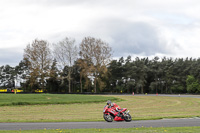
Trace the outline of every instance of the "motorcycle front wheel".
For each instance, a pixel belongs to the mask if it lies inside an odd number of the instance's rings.
[[[113,116],[112,116],[109,114],[104,114],[104,119],[108,122],[112,122],[113,120]]]
[[[126,114],[124,117],[124,119],[127,123],[128,122],[132,121],[132,118],[130,114]]]

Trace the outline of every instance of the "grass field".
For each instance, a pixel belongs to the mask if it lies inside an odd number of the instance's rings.
[[[126,128],[108,129],[62,129],[46,130],[47,129],[41,130],[26,130],[22,131],[18,130],[11,131],[5,130],[7,131],[1,131],[0,129],[0,133],[5,133],[3,132],[10,133],[101,133],[99,132],[108,133],[130,133],[128,132],[135,133],[198,133],[200,131],[200,127],[170,127],[164,128],[166,127],[160,128],[144,128],[140,127],[142,128]]]
[[[157,119],[166,118],[177,118],[196,117],[200,117],[200,99],[196,98],[171,97],[153,96],[122,96],[124,95],[118,96],[103,96],[87,95],[84,97],[86,95],[58,95],[44,94],[40,96],[44,98],[37,98],[41,95],[18,95],[20,94],[15,95],[9,94],[10,99],[16,100],[13,102],[20,102],[20,99],[24,99],[21,101],[26,101],[27,97],[36,98],[30,102],[35,104],[39,102],[39,103],[43,105],[21,105],[19,106],[14,104],[9,104],[9,99],[7,99],[7,106],[3,106],[6,100],[3,103],[2,96],[7,98],[7,94],[0,94],[0,103],[2,106],[0,106],[0,122],[56,122],[79,121],[103,121],[102,113],[105,103],[108,99],[112,99],[111,97],[115,97],[113,99],[116,100],[116,98],[125,99],[121,101],[117,100],[118,105],[123,108],[125,107],[129,109],[134,121],[135,120]],[[72,101],[67,104],[55,104],[58,103],[63,103],[68,100],[67,99]],[[51,105],[49,101],[54,101]],[[18,100],[17,100],[13,97],[18,97]],[[91,102],[96,100],[96,103]],[[99,100],[97,103],[97,98]]]
[[[113,100],[117,100],[119,98],[109,97],[98,96],[86,95],[77,95],[73,94],[69,95],[63,94],[16,94],[18,95],[10,94],[0,94],[0,106],[20,105],[30,105],[47,104],[64,104],[81,103],[87,103],[106,102],[104,101],[109,99]]]

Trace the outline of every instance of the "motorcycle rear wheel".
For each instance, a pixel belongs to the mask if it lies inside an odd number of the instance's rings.
[[[132,118],[130,114],[126,114],[126,116],[124,116],[124,120],[127,122],[133,121],[132,120]]]
[[[114,117],[109,114],[104,114],[104,119],[108,122],[112,122],[114,118],[112,118]]]

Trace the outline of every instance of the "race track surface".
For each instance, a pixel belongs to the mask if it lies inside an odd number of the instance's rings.
[[[98,128],[96,129],[105,128],[127,128],[146,127],[183,127],[196,126],[200,126],[200,118],[192,118],[188,119],[172,119],[154,120],[144,120],[140,121],[124,122],[110,122],[112,123],[104,122],[65,122],[47,123],[0,123],[0,130],[25,130],[44,129],[72,129],[91,128]]]

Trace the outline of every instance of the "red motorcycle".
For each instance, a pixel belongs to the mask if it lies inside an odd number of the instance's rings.
[[[103,112],[103,116],[106,121],[108,122],[112,122],[113,120],[118,121],[123,121],[125,120],[126,122],[130,122],[132,119],[131,115],[129,113],[126,108],[122,108],[121,110],[118,110],[108,106],[107,104],[104,108]]]

